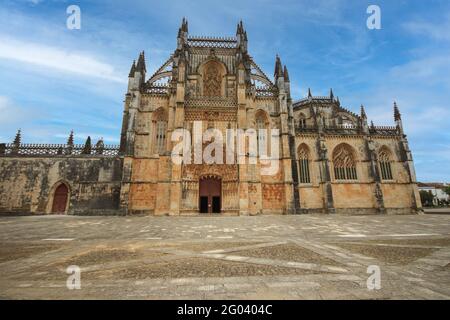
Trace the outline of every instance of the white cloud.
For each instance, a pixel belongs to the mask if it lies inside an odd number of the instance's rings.
[[[423,21],[414,21],[408,22],[403,25],[404,28],[411,33],[419,35],[424,35],[436,40],[450,41],[450,33],[447,31],[450,30],[450,14],[446,16],[445,20],[440,23],[437,21],[433,21],[432,23]]]
[[[0,124],[2,127],[14,125],[19,125],[21,121],[29,119],[33,116],[25,110],[14,103],[11,99],[6,96],[0,96],[0,114],[3,114],[0,118]]]
[[[23,62],[64,72],[90,77],[99,78],[111,81],[124,83],[126,79],[124,76],[118,75],[114,67],[100,61],[94,57],[82,53],[72,52],[56,47],[21,41],[0,35],[0,59],[8,59]]]

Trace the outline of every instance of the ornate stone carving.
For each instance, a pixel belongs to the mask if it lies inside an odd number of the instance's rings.
[[[222,83],[221,75],[220,71],[216,63],[208,63],[208,64],[205,71],[204,78],[204,95],[208,97],[217,97],[221,96],[221,81]]]

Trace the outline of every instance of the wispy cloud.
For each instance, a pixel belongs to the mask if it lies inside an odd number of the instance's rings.
[[[442,19],[436,19],[439,21],[433,21],[433,22],[422,20],[416,20],[407,22],[403,24],[403,28],[409,32],[418,35],[432,38],[439,41],[441,40],[450,41],[450,12]]]
[[[62,72],[78,74],[83,76],[99,78],[116,82],[127,82],[124,76],[120,77],[117,73],[114,67],[106,63],[100,61],[94,57],[80,53],[70,52],[62,48],[21,41],[0,34],[0,59],[8,59],[31,64],[42,67],[55,69]]]

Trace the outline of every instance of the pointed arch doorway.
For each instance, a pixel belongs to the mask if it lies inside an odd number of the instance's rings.
[[[199,212],[202,214],[220,214],[222,205],[222,198],[221,194],[222,184],[221,178],[216,176],[204,176],[200,178],[199,185]]]
[[[52,207],[51,213],[56,214],[62,214],[66,212],[68,198],[69,190],[66,184],[62,183],[55,189],[54,193]]]

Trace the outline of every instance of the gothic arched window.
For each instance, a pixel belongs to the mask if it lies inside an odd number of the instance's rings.
[[[378,157],[381,174],[381,178],[384,180],[392,180],[393,176],[391,166],[391,156],[389,150],[388,150],[384,148],[379,152]]]
[[[334,149],[333,156],[333,160],[335,179],[338,180],[357,180],[356,163],[354,156],[353,150],[349,145],[345,144],[341,144]]]
[[[301,183],[311,183],[310,173],[309,166],[310,159],[309,158],[309,151],[307,146],[303,144],[299,147],[298,152],[299,181]]]
[[[153,124],[154,122],[154,153],[161,154],[163,154],[166,150],[166,137],[167,125],[167,121],[164,110],[160,109],[155,113]]]

